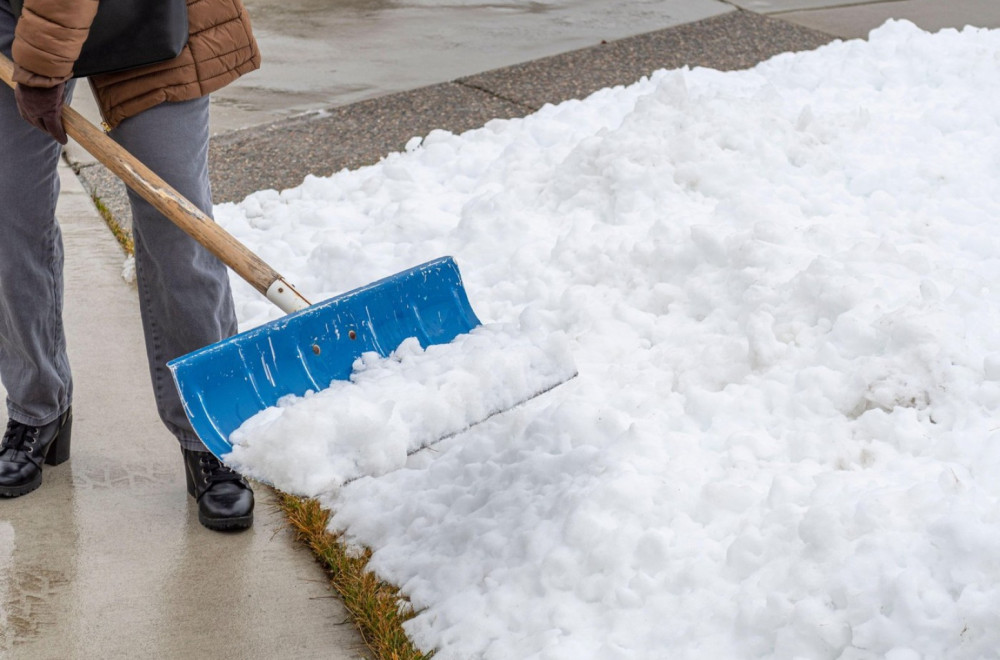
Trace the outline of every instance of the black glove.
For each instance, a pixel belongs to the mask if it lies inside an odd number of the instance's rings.
[[[67,138],[62,119],[62,112],[65,89],[65,83],[60,83],[54,87],[49,88],[24,86],[19,84],[15,89],[16,102],[21,116],[35,127],[50,135],[61,144],[67,144]]]

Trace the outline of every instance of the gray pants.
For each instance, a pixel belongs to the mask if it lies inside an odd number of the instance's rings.
[[[62,324],[63,254],[61,235],[54,213],[60,185],[56,168],[62,147],[19,117],[12,91],[0,83],[0,364],[0,377],[8,393],[7,405],[9,418],[30,425],[43,425],[59,417],[72,403],[72,381]],[[219,261],[138,196],[130,193],[139,300],[152,383],[160,417],[185,449],[204,450],[187,419],[165,362],[236,333],[236,320],[226,269]],[[182,103],[164,103],[121,123],[110,136],[206,213],[211,214],[211,193],[207,170],[209,101],[207,97]],[[9,56],[14,24],[7,0],[0,0],[0,49]]]

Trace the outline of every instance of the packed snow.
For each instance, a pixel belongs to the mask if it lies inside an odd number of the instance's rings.
[[[438,432],[429,419],[398,413],[400,382],[418,382],[431,357],[409,344],[394,359],[360,361],[359,372],[387,373],[393,387],[366,389],[347,425],[360,430],[369,456],[343,458],[318,449],[340,410],[306,409],[290,432],[268,422],[246,430],[237,447],[281,441],[288,456],[240,454],[240,467],[291,490],[318,497],[333,513],[330,526],[352,543],[374,549],[370,567],[408,596],[417,615],[405,625],[414,643],[440,660],[479,658],[978,658],[995,656],[1000,642],[1000,100],[1000,32],[969,28],[929,34],[906,22],[889,22],[864,41],[836,42],[812,52],[782,55],[744,72],[679,69],[460,135],[434,132],[371,167],[307,180],[297,189],[256,193],[240,204],[217,207],[218,219],[317,300],[447,253],[456,257],[479,318],[540,349],[570,355],[580,375],[556,389],[403,460],[396,433]],[[510,376],[455,360],[462,387],[487,397]],[[245,328],[281,314],[237,281],[240,320]],[[462,411],[469,401],[442,389],[441,404]],[[322,392],[264,415],[289,416]]]

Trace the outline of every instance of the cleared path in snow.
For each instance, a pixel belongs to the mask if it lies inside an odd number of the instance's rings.
[[[256,525],[244,534],[219,534],[199,525],[196,506],[186,493],[181,455],[176,442],[158,420],[149,383],[135,290],[121,276],[124,257],[69,167],[61,167],[63,186],[58,209],[66,250],[66,330],[75,379],[73,451],[69,462],[43,470],[43,487],[24,497],[0,500],[0,658],[280,658],[285,657],[350,659],[368,656],[340,601],[327,589],[325,577],[306,548],[294,542],[269,489],[257,488]]]

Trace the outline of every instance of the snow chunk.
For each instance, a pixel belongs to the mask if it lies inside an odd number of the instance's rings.
[[[407,456],[527,400],[575,376],[576,370],[565,338],[557,332],[536,343],[520,335],[518,328],[493,325],[479,327],[445,345],[430,345],[425,351],[414,337],[403,342],[386,360],[371,352],[357,359],[349,381],[334,381],[328,389],[301,397],[290,396],[251,418],[232,434],[233,451],[224,457],[227,463],[255,478],[267,480],[285,491],[312,496],[330,491],[349,481],[367,475],[377,476],[404,465]]]

